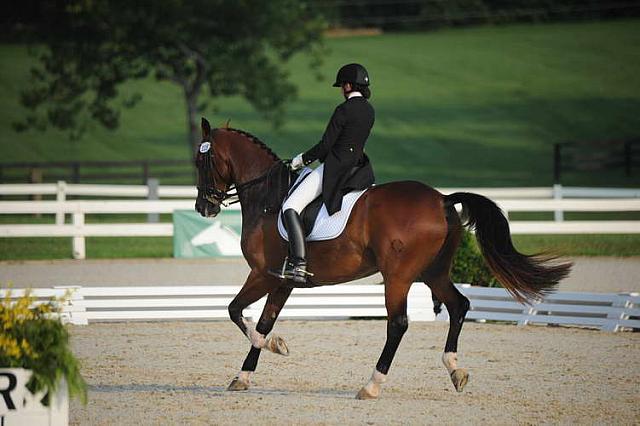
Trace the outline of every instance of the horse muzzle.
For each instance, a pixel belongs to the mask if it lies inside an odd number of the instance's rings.
[[[221,210],[220,204],[211,202],[212,201],[202,199],[198,199],[196,202],[195,209],[201,216],[210,218],[218,215]]]

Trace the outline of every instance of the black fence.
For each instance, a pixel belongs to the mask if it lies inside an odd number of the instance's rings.
[[[195,183],[195,170],[192,162],[184,160],[134,160],[132,161],[79,161],[57,162],[26,162],[0,163],[0,183],[13,183],[24,182],[35,183],[54,182],[61,180],[73,183],[136,183],[146,184],[149,178],[156,178],[161,179],[165,182],[170,181],[181,183]]]
[[[640,138],[630,139],[631,140],[617,141],[577,142],[566,142],[554,144],[553,168],[554,172],[554,183],[561,183],[562,176],[568,172],[595,172],[607,170],[623,170],[626,177],[632,177],[635,170],[640,164]]]
[[[497,24],[513,22],[536,22],[590,20],[635,17],[640,16],[640,0],[619,0],[615,1],[599,0],[556,0],[552,1],[538,0],[407,0],[314,0],[315,6],[333,26],[344,27],[376,27],[385,30],[415,30],[435,28],[445,26],[461,26],[483,24]]]

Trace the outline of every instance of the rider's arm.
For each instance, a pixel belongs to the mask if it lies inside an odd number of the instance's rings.
[[[338,106],[335,110],[319,143],[318,143],[310,149],[301,155],[305,165],[309,164],[316,160],[324,161],[331,148],[335,143],[346,122],[346,118],[344,110],[342,106]]]

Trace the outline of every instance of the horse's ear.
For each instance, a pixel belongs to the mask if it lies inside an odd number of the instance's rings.
[[[224,124],[224,128],[228,130],[229,128],[230,123],[230,119],[227,119],[226,123]]]
[[[203,140],[209,140],[211,135],[211,128],[210,124],[206,118],[202,117],[201,121],[202,137]]]

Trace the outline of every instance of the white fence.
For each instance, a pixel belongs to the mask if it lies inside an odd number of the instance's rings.
[[[64,319],[74,324],[87,324],[95,321],[228,319],[227,307],[240,288],[236,286],[186,286],[182,287],[58,287],[51,289],[36,289],[31,292],[41,301],[51,296],[66,297],[62,312]],[[468,320],[484,321],[488,320],[514,322],[519,325],[534,324],[552,324],[585,326],[613,332],[625,329],[640,329],[640,294],[556,293],[547,297],[544,301],[528,306],[518,303],[503,289],[457,285],[458,289],[471,300],[471,309],[466,316]],[[347,284],[308,289],[295,289],[280,314],[281,318],[331,319],[340,318],[385,318],[384,285],[351,285]],[[416,283],[410,290],[408,298],[408,316],[411,321],[435,321],[430,291],[423,283]],[[260,317],[266,297],[245,309],[245,316],[256,322]],[[24,295],[24,290],[13,290],[10,295],[14,298]],[[445,309],[436,319],[445,321],[448,317]],[[7,290],[1,290],[0,294],[3,298]]]
[[[493,199],[532,199],[595,198],[640,198],[640,188],[601,188],[579,187],[567,187],[560,185],[555,185],[551,187],[512,187],[492,188],[482,187],[436,188],[441,192],[446,193],[461,192],[473,192],[482,194]],[[153,185],[114,185],[92,184],[70,184],[60,180],[57,184],[0,184],[0,195],[55,195],[57,201],[63,201],[69,196],[124,197],[148,198],[155,195]],[[176,185],[158,185],[157,190],[157,198],[195,198],[197,192],[194,186]]]
[[[175,287],[55,287],[51,289],[33,289],[32,294],[39,302],[53,296],[66,298],[62,311],[63,318],[74,324],[86,324],[90,321],[129,320],[210,319],[228,319],[227,306],[240,290],[239,286],[187,286]],[[340,285],[319,287],[308,289],[294,289],[280,315],[281,318],[317,318],[321,319],[359,317],[385,317],[384,287],[380,285]],[[426,285],[413,286],[409,294],[408,305],[408,315],[412,321],[431,321],[435,319],[430,292]],[[257,321],[262,313],[266,297],[246,308],[244,313],[247,318]],[[13,290],[10,297],[17,298],[24,294],[25,290]],[[0,295],[4,296],[8,290],[0,290]]]
[[[586,326],[614,332],[623,329],[640,329],[640,293],[627,293],[615,294],[609,293],[557,292],[546,297],[543,301],[534,303],[530,306],[521,304],[514,300],[504,288],[488,288],[471,286],[466,284],[456,286],[471,300],[471,309],[467,315],[467,319],[485,321],[489,320],[514,322],[519,325],[534,324],[548,324]],[[446,311],[439,315],[437,319],[448,319]]]
[[[62,180],[55,184],[0,184],[0,195],[55,195],[57,201],[63,201],[69,196],[124,197],[148,198],[155,195],[153,185],[114,185],[92,184],[69,184]],[[195,198],[197,192],[194,186],[183,186],[162,185],[157,187],[157,196],[160,198]]]
[[[125,186],[121,185],[83,185],[60,182],[55,184],[0,185],[0,195],[56,195],[56,201],[0,201],[0,214],[52,214],[56,216],[56,224],[14,224],[0,225],[0,237],[73,237],[73,258],[85,259],[85,238],[96,236],[173,236],[173,227],[172,223],[117,223],[85,224],[85,214],[98,214],[145,213],[149,214],[168,213],[181,209],[193,210],[196,193],[194,187],[174,186],[160,186],[156,188],[158,197],[188,197],[188,200],[67,200],[66,196],[141,197],[149,196],[149,188],[144,185]],[[479,193],[494,199],[507,214],[514,212],[555,211],[555,221],[510,221],[512,234],[640,233],[640,221],[627,220],[613,221],[562,221],[563,211],[590,212],[601,212],[640,211],[640,189],[556,188],[441,188],[442,192],[466,191]],[[567,199],[559,197],[578,196],[595,198]],[[65,215],[71,215],[72,223],[65,223]],[[240,205],[234,205],[230,209],[238,210]]]

